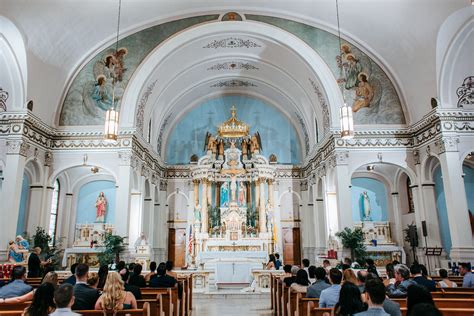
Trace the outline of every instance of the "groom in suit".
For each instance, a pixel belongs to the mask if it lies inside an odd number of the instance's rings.
[[[76,283],[74,287],[74,293],[75,301],[72,307],[73,310],[92,310],[95,308],[95,304],[100,295],[97,289],[92,288],[87,284],[87,280],[89,268],[85,263],[77,265],[75,274],[76,276]]]

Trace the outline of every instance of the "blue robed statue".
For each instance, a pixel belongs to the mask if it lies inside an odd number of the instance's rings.
[[[223,207],[228,207],[229,203],[229,187],[227,182],[224,182],[220,190],[220,206]]]

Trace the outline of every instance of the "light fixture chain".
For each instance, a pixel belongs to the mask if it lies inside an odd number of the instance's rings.
[[[116,43],[115,52],[119,51],[118,50],[119,33],[120,29],[121,13],[121,6],[122,0],[119,0],[118,14],[117,25]]]

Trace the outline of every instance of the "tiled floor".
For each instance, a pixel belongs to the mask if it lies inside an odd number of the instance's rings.
[[[217,295],[198,297],[195,296],[193,300],[193,307],[192,316],[218,316],[222,315],[237,316],[268,316],[272,315],[270,307],[270,299],[269,294],[265,295],[233,295],[225,294],[223,295]]]

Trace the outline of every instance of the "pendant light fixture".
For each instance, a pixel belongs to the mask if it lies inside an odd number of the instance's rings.
[[[119,112],[115,109],[116,105],[115,100],[115,92],[116,78],[114,75],[112,83],[113,84],[112,95],[112,103],[111,107],[107,110],[105,118],[104,137],[105,142],[113,142],[117,141],[118,136],[119,118]],[[117,27],[116,39],[114,56],[117,56],[119,36],[120,25],[121,11],[121,0],[119,0],[118,12]]]
[[[341,84],[340,86],[344,104],[339,110],[341,134],[341,138],[345,139],[349,139],[353,138],[354,134],[353,118],[352,113],[352,107],[347,104],[345,98],[343,85]],[[338,4],[338,0],[336,0],[336,4],[337,24],[338,29],[339,51],[339,57],[341,60],[341,72],[342,70],[342,54],[340,29],[339,8]]]

